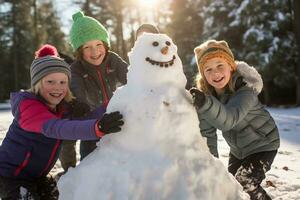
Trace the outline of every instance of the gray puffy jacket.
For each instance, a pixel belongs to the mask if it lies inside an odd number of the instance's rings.
[[[242,77],[243,83],[240,87],[236,88],[236,92],[230,92],[228,90],[223,94],[217,97],[210,95],[207,96],[205,104],[198,110],[198,114],[200,121],[200,129],[202,136],[207,137],[207,143],[211,153],[215,156],[218,157],[216,128],[217,129],[221,130],[224,137],[230,147],[230,152],[237,158],[242,159],[254,153],[276,150],[278,149],[280,144],[278,128],[270,114],[259,101],[257,96],[261,92],[263,85],[262,80],[258,72],[254,68],[243,62],[238,62],[237,70],[233,75],[232,79],[234,86],[239,77]]]

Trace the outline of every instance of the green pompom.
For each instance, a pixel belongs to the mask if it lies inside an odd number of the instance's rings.
[[[72,15],[72,18],[75,23],[79,18],[84,17],[84,13],[80,11]]]

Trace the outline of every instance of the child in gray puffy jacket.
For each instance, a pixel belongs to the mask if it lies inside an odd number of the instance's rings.
[[[263,83],[259,73],[252,67],[243,62],[234,61],[234,57],[228,45],[225,41],[209,40],[194,49],[200,76],[197,85],[199,89],[193,88],[189,91],[193,96],[200,122],[200,130],[202,135],[207,138],[207,144],[211,152],[214,156],[218,157],[216,128],[221,130],[224,137],[230,148],[228,171],[235,176],[238,182],[242,185],[244,189],[250,196],[252,200],[267,200],[271,198],[260,185],[265,176],[265,174],[270,168],[280,144],[278,129],[273,119],[269,113],[259,101],[258,96],[262,89]]]

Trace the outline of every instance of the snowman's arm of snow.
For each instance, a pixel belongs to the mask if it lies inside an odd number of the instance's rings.
[[[215,128],[211,125],[204,119],[199,116],[200,122],[199,124],[201,135],[207,139],[207,145],[211,154],[212,154],[216,157],[219,157],[218,153],[217,140],[216,128]]]
[[[217,99],[213,96],[207,96],[205,104],[197,111],[201,114],[202,118],[203,117],[212,125],[219,130],[226,131],[230,130],[238,124],[248,114],[251,109],[259,103],[257,96],[251,88],[245,86],[236,92],[230,99],[227,104],[223,104]]]

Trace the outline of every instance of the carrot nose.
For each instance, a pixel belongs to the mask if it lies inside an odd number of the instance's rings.
[[[162,54],[165,55],[168,53],[168,46],[166,46],[162,48],[161,51]]]

